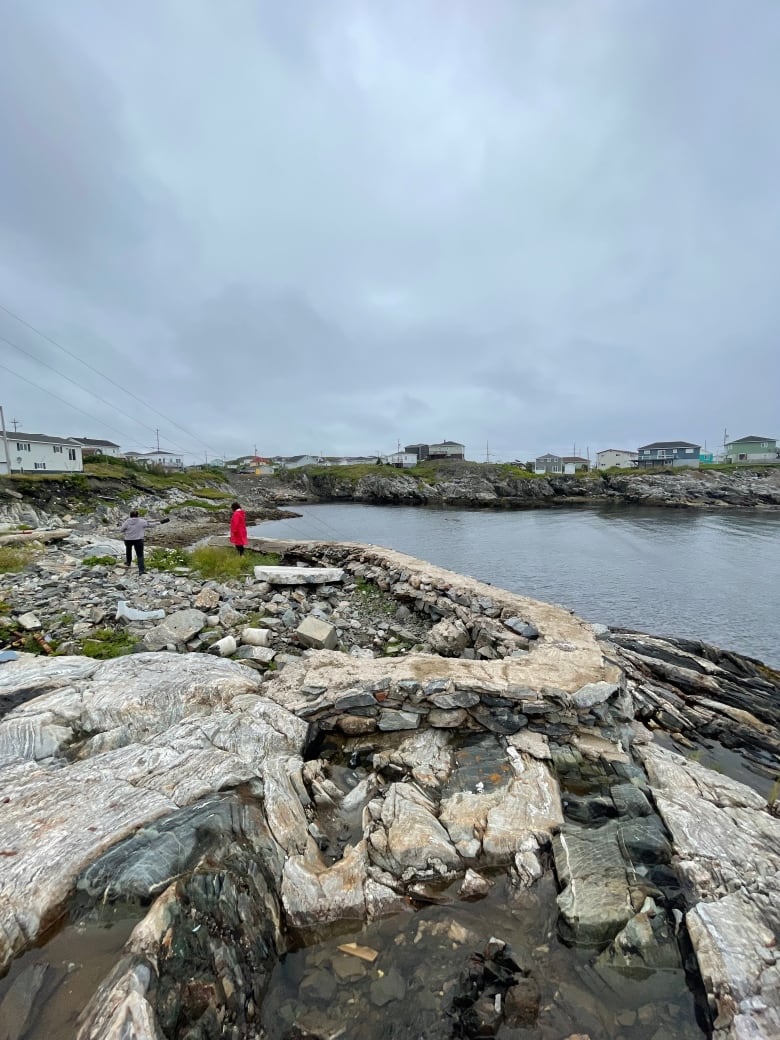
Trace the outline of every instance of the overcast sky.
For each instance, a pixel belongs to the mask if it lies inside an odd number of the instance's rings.
[[[465,442],[469,458],[524,459],[549,450],[581,453],[677,438],[717,445],[724,433],[780,436],[780,4],[775,0],[560,0],[408,0],[133,0],[3,0],[0,35],[0,303],[67,349],[67,354],[0,310],[0,405],[29,432],[104,437],[134,449],[167,448],[214,454],[370,453],[443,437]]]

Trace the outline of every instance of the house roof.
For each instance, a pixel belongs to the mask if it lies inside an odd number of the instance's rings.
[[[553,453],[547,453],[537,457],[536,458],[537,461],[547,459],[560,459],[563,458]]]
[[[8,432],[6,435],[9,441],[23,441],[43,443],[66,444],[72,444],[81,447],[76,438],[60,437],[53,437],[48,435],[28,433],[20,431]]]
[[[113,447],[117,448],[120,446],[114,442],[107,440],[92,438],[87,438],[79,437],[70,439],[77,441],[83,445],[94,445],[106,447]]]
[[[461,447],[465,447],[465,445],[459,442],[456,442],[452,440],[444,440],[440,442],[436,442],[428,445],[429,447],[436,446],[444,446],[442,445]]]
[[[577,462],[585,463],[589,463],[590,460],[582,457],[574,456],[569,456],[567,457],[562,457],[562,462],[573,463],[579,463]]]
[[[636,450],[624,449],[617,449],[612,448],[608,449],[604,449],[598,452],[597,455],[602,455],[610,452],[615,453],[633,455],[637,454]]]
[[[647,450],[679,447],[694,448],[700,448],[700,445],[679,440],[677,441],[655,442],[641,446],[640,445],[639,451]]]
[[[753,443],[763,443],[769,441],[776,442],[776,438],[756,436],[757,435],[751,435],[727,442],[730,444]]]

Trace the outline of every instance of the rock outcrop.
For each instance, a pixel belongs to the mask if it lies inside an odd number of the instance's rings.
[[[538,1030],[536,1036],[615,1035],[616,1024],[652,1026],[660,1036],[707,1034],[711,1023],[719,1040],[777,1036],[780,828],[768,781],[778,766],[776,676],[758,664],[699,645],[595,629],[561,608],[541,604],[374,546],[279,542],[285,561],[344,569],[344,587],[276,592],[264,583],[229,589],[182,576],[191,605],[139,624],[148,635],[167,622],[173,652],[162,649],[101,661],[73,655],[43,657],[26,654],[0,665],[0,967],[10,970],[0,1000],[16,998],[17,959],[43,938],[54,921],[121,905],[138,921],[112,969],[79,1008],[79,1040],[241,1037],[363,1036],[382,1031],[382,1016],[393,1015],[399,1035],[451,1036],[454,1020],[466,1035],[495,1035],[502,1027]],[[422,635],[418,647],[398,654],[350,643],[349,586],[362,596],[369,587]],[[307,615],[332,626],[345,649],[288,652],[305,602]],[[250,657],[191,652],[217,609]],[[723,774],[693,760],[704,731],[711,755],[724,745]],[[296,988],[288,1001],[277,962],[284,953]],[[259,623],[247,624],[244,598],[269,611]],[[413,972],[395,957],[416,947],[424,957]],[[542,931],[517,934],[517,920],[538,920]],[[276,653],[258,669],[254,652]]]
[[[597,473],[567,476],[527,476],[517,467],[468,463],[460,467],[452,465],[436,477],[419,478],[385,466],[358,478],[339,473],[339,468],[300,477],[296,485],[278,485],[276,492],[284,502],[284,487],[290,487],[290,501],[299,501],[303,494],[320,501],[357,501],[377,504],[446,506],[456,508],[531,508],[571,504],[606,503],[669,507],[754,508],[780,508],[780,468],[724,472],[713,470],[681,470],[670,473]]]

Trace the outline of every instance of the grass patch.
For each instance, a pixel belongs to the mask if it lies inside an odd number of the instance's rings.
[[[383,614],[389,617],[394,616],[398,608],[398,603],[395,598],[386,593],[371,582],[363,578],[357,578],[355,583],[358,592],[373,613]]]
[[[0,546],[0,573],[17,573],[23,570],[32,558],[33,554],[30,550],[25,547],[10,546]]]
[[[185,567],[198,572],[203,578],[223,580],[251,576],[255,566],[264,565],[274,566],[278,564],[279,558],[277,554],[262,554],[250,551],[241,556],[232,547],[216,546],[202,546],[190,551],[179,549],[167,549],[156,547],[147,554],[147,566],[162,571],[171,571]]]
[[[223,505],[218,504],[212,501],[196,499],[187,499],[181,502],[170,504],[162,509],[162,513],[169,514],[183,508],[198,508],[207,511],[219,511],[223,509]]]
[[[255,566],[276,566],[280,559],[277,554],[263,554],[247,551],[242,557],[232,548],[217,546],[204,546],[195,549],[188,553],[189,565],[207,579],[215,579],[238,578],[252,575]]]
[[[211,487],[204,487],[194,492],[197,496],[199,498],[214,500],[222,500],[231,499],[235,496],[230,492],[224,491]]]
[[[104,566],[112,567],[119,565],[119,560],[113,556],[104,555],[102,556],[91,556],[85,557],[82,561],[82,565],[87,567]]]
[[[186,567],[190,567],[189,556],[184,550],[173,548],[168,549],[160,547],[155,547],[146,553],[145,560],[147,568],[153,568],[160,571],[173,571],[178,568]]]
[[[136,640],[125,631],[105,628],[96,630],[91,637],[84,640],[82,646],[82,655],[96,659],[105,660],[130,654],[136,644]]]

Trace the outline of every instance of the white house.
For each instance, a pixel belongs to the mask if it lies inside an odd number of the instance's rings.
[[[116,457],[120,457],[122,453],[120,446],[111,441],[98,439],[78,437],[80,438],[71,438],[82,445],[83,454],[92,454]]]
[[[129,460],[142,465],[148,466],[157,465],[167,469],[183,469],[184,465],[182,457],[170,452],[156,450],[144,453],[129,451],[125,453],[124,457]]]
[[[385,456],[384,461],[388,464],[397,468],[408,468],[417,465],[418,461],[418,457],[415,452],[398,451]]]
[[[573,474],[577,472],[587,472],[590,468],[590,463],[588,459],[576,456],[569,456],[567,457],[562,457],[563,467],[564,474]]]
[[[6,435],[5,444],[0,444],[0,472],[7,472],[9,459],[11,472],[24,473],[32,472],[67,473],[83,472],[82,446],[75,439],[51,437],[46,435],[17,432]]]
[[[606,449],[597,453],[597,468],[602,470],[613,468],[629,468],[633,467],[638,457],[638,453],[634,451],[619,449]]]
[[[445,440],[438,443],[428,445],[428,457],[432,459],[442,459],[459,460],[461,461],[465,459],[465,446],[461,443],[450,440]]]
[[[276,456],[269,461],[276,467],[286,469],[295,469],[307,466],[317,466],[330,465],[331,463],[323,458],[306,454],[288,457]]]

